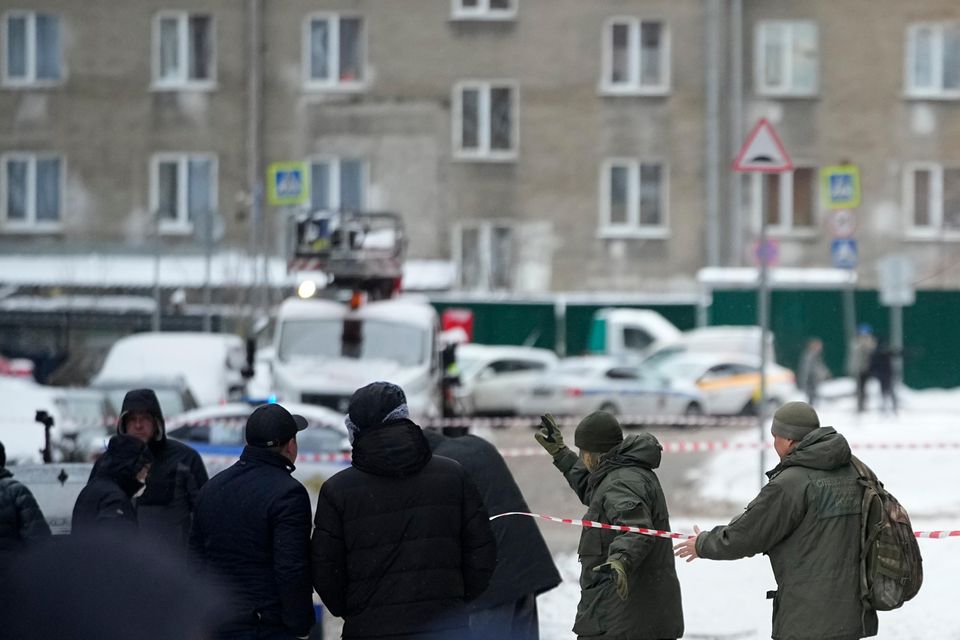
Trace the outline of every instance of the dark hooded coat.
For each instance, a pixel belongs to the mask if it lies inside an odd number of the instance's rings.
[[[126,434],[126,419],[132,412],[144,412],[152,416],[157,424],[156,437],[148,444],[154,460],[146,490],[138,500],[140,529],[177,547],[185,547],[188,539],[192,516],[199,490],[209,479],[202,460],[198,453],[187,445],[167,438],[164,419],[156,394],[150,389],[136,389],[127,393],[123,402],[117,428],[118,434]],[[99,465],[99,460],[91,475],[93,479]]]
[[[452,460],[433,455],[420,428],[407,418],[362,428],[355,436],[352,465],[325,482],[318,497],[312,546],[314,587],[331,613],[344,618],[343,639],[372,638],[397,640],[409,638],[456,638],[469,636],[467,602],[476,599],[487,587],[496,563],[496,544],[479,494],[463,468]]]
[[[821,427],[809,433],[768,475],[770,480],[744,512],[729,524],[700,534],[696,543],[698,557],[719,560],[731,560],[763,553],[769,557],[778,587],[773,603],[773,638],[780,640],[852,640],[877,634],[877,612],[863,609],[860,596],[860,531],[863,488],[858,481],[859,477],[851,462],[851,452],[847,441],[831,427]]]
[[[11,556],[30,542],[50,537],[50,529],[35,499],[28,488],[13,478],[13,474],[0,464],[0,571],[8,564]]]
[[[559,585],[561,577],[554,563],[550,552],[536,523],[531,518],[509,517],[496,520],[490,523],[496,539],[498,554],[497,566],[486,592],[470,604],[471,610],[482,610],[517,601],[526,596],[538,595]],[[434,430],[427,430],[425,434],[434,454],[454,460],[461,464],[478,491],[489,515],[513,512],[529,512],[529,508],[504,459],[493,445],[482,438],[472,435],[449,437]]]
[[[594,528],[583,528],[578,549],[581,565],[581,597],[573,630],[581,638],[602,638],[606,640],[644,640],[682,637],[684,628],[680,587],[677,577],[671,540]],[[620,445],[600,458],[597,469],[592,474],[571,450],[560,456],[553,462],[564,474],[569,484],[588,508],[584,519],[608,523],[670,531],[669,515],[664,494],[654,471],[661,463],[661,446],[652,434],[642,433],[626,437]],[[620,560],[626,569],[629,590],[626,602],[619,598],[611,573],[593,570],[612,559]]]
[[[72,513],[72,534],[83,534],[102,527],[135,534],[138,529],[138,516],[131,498],[144,486],[136,477],[145,465],[151,462],[152,456],[147,446],[140,440],[132,436],[120,435],[111,438],[108,448],[96,465],[92,477],[78,496]]]

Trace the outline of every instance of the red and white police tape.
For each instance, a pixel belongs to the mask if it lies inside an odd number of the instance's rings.
[[[623,525],[615,525],[586,520],[563,518],[541,514],[525,512],[507,512],[490,517],[490,521],[509,516],[522,516],[545,520],[552,522],[584,528],[596,528],[670,539],[692,539],[698,537],[695,535]],[[941,530],[928,532],[918,531],[913,534],[918,538],[942,539],[950,537],[960,537],[960,530]]]

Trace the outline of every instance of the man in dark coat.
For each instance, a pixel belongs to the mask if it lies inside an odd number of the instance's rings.
[[[497,541],[498,561],[487,591],[470,604],[471,637],[475,640],[536,640],[539,636],[539,629],[536,596],[559,585],[561,580],[549,550],[535,522],[526,518],[502,518],[490,523]],[[528,512],[529,508],[504,459],[492,444],[460,427],[446,427],[442,432],[430,428],[424,432],[434,454],[454,460],[461,464],[477,488],[488,512],[492,515],[510,512]]]
[[[581,563],[581,597],[573,630],[581,638],[601,638],[605,640],[644,640],[675,639],[682,636],[684,628],[680,588],[669,540],[644,535],[592,528],[583,528],[578,551]],[[545,415],[535,439],[553,456],[555,465],[588,510],[584,518],[591,521],[661,530],[670,530],[666,500],[655,471],[660,465],[662,448],[653,434],[643,433],[625,438],[616,417],[606,412],[599,411],[586,416],[576,428],[575,443],[581,452],[579,457],[566,447],[559,429],[551,416]]]
[[[88,483],[77,497],[72,516],[72,534],[82,534],[101,528],[135,534],[138,530],[138,514],[132,499],[142,489],[151,469],[152,455],[144,442],[136,437],[125,435],[116,435],[111,438],[106,451],[100,458]]]
[[[689,561],[699,557],[718,560],[732,560],[763,553],[769,557],[779,590],[767,593],[773,600],[772,638],[783,640],[852,640],[877,635],[877,612],[863,607],[861,600],[860,569],[861,507],[863,492],[858,473],[851,463],[851,450],[845,439],[831,427],[821,427],[816,412],[805,402],[786,403],[775,413],[771,430],[774,436],[774,446],[781,461],[768,475],[770,481],[740,515],[728,525],[698,533],[698,538],[676,545],[676,555]]]
[[[6,458],[5,447],[0,442],[0,572],[7,565],[14,554],[28,544],[49,537],[51,532],[42,512],[29,489],[13,478],[13,474],[6,468]]]
[[[196,451],[182,443],[167,439],[163,414],[155,392],[151,389],[134,389],[125,394],[118,422],[117,433],[134,436],[148,444],[154,460],[149,482],[144,493],[138,500],[138,516],[141,530],[169,543],[176,548],[185,548],[198,492],[207,480],[208,476],[202,460]],[[93,479],[99,465],[99,460],[90,475]]]
[[[291,476],[298,453],[296,434],[306,428],[308,422],[301,416],[292,415],[280,405],[268,404],[257,408],[248,418],[245,429],[246,444],[239,461],[210,480],[200,492],[190,539],[190,549],[205,570],[222,581],[229,593],[230,621],[219,629],[219,638],[234,640],[258,639],[282,640],[307,637],[315,621],[310,581],[309,546],[311,512],[308,493],[301,483]]]
[[[357,390],[350,401],[347,423],[353,442],[353,464],[325,482],[319,493],[312,544],[314,587],[331,613],[344,618],[343,639],[370,638],[385,640],[443,640],[469,637],[467,602],[474,600],[487,588],[496,563],[496,544],[483,503],[464,469],[455,461],[433,455],[420,427],[409,419],[405,395],[398,386],[380,381]]]

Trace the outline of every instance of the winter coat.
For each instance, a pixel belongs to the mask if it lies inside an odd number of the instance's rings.
[[[848,373],[853,377],[869,374],[870,362],[872,356],[877,346],[876,340],[871,334],[860,334],[855,339],[851,345],[848,365]]]
[[[482,610],[517,601],[526,596],[538,595],[561,584],[561,578],[541,533],[535,522],[529,518],[509,517],[490,522],[496,539],[498,554],[497,565],[487,589],[478,599],[470,603],[471,610]],[[454,460],[462,465],[468,476],[477,488],[487,512],[491,515],[517,511],[528,512],[529,508],[506,463],[495,447],[484,439],[473,435],[464,435],[460,437],[448,437],[434,430],[427,430],[425,434],[434,454]]]
[[[141,530],[181,548],[186,546],[198,492],[207,481],[208,476],[202,460],[197,452],[185,444],[167,439],[164,419],[155,393],[150,389],[133,390],[125,396],[117,428],[119,435],[126,432],[125,419],[132,412],[144,412],[153,416],[157,424],[157,433],[149,445],[154,460],[146,490],[138,500],[138,515]],[[97,470],[96,464],[91,474],[92,479]]]
[[[190,549],[205,571],[222,580],[230,591],[230,621],[220,632],[250,632],[258,628],[285,631],[297,636],[307,636],[315,621],[310,582],[309,547],[311,509],[307,490],[291,474],[295,467],[287,458],[263,448],[246,446],[239,461],[210,480],[200,491],[190,538]]]
[[[681,594],[670,540],[635,534],[592,528],[583,528],[578,549],[581,565],[581,597],[573,630],[581,638],[602,638],[606,640],[644,640],[682,637],[684,629]],[[615,449],[601,457],[597,469],[591,473],[572,451],[568,451],[554,461],[587,509],[585,519],[606,523],[670,530],[669,514],[664,494],[654,470],[660,466],[662,448],[654,436],[643,433],[629,436]],[[613,577],[607,572],[594,572],[595,568],[613,559],[620,560],[626,569],[629,591],[626,602],[619,598]]]
[[[822,427],[809,433],[768,475],[770,480],[744,512],[729,524],[700,534],[696,543],[698,557],[719,560],[731,560],[763,553],[769,556],[778,588],[773,601],[773,638],[780,640],[850,640],[877,635],[877,617],[875,611],[862,609],[860,595],[860,539],[862,487],[858,482],[858,474],[850,462],[851,452],[847,441],[831,427]]]
[[[143,442],[132,436],[114,436],[107,450],[94,468],[92,477],[78,496],[72,514],[72,534],[83,534],[97,528],[107,528],[126,534],[136,533],[138,529],[138,517],[132,499],[144,486],[136,477],[141,470],[151,459],[150,451]]]
[[[323,484],[318,499],[312,545],[314,587],[331,613],[344,618],[343,638],[420,638],[432,633],[451,638],[467,637],[468,617],[466,602],[476,599],[486,589],[496,564],[496,544],[481,498],[464,470],[456,461],[433,455],[420,428],[407,419],[361,429],[355,436],[352,467],[339,472]]]
[[[29,489],[13,478],[13,474],[4,467],[0,466],[0,572],[7,565],[11,556],[28,543],[49,537],[50,531],[43,514]]]
[[[807,350],[803,353],[798,371],[797,382],[799,388],[807,392],[815,391],[821,383],[829,377],[830,373],[824,362],[822,352],[818,351]]]

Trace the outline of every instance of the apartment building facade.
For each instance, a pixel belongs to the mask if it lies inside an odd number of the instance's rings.
[[[304,160],[310,163],[313,209],[395,210],[406,219],[412,258],[450,260],[456,264],[458,289],[538,293],[553,291],[692,291],[700,267],[751,265],[761,212],[766,213],[782,266],[829,266],[831,233],[818,168],[849,160],[861,169],[864,202],[855,212],[862,284],[875,283],[874,260],[887,253],[908,253],[930,287],[955,288],[949,266],[960,257],[960,9],[953,0],[862,0],[791,2],[784,0],[302,0],[144,0],[134,3],[111,0],[15,0],[0,23],[0,249],[6,253],[199,251],[210,225],[220,247],[262,246],[282,255],[286,212],[261,205],[257,184],[270,162]],[[729,165],[746,130],[761,116],[773,121],[798,167],[792,174],[765,177],[733,175]]]

